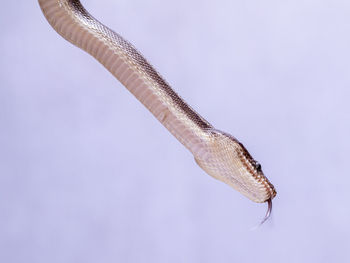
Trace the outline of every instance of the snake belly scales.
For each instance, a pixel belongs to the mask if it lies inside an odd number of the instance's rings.
[[[207,173],[213,177],[229,185],[253,201],[259,203],[268,202],[268,209],[265,220],[269,217],[272,207],[272,200],[276,194],[275,188],[263,174],[260,164],[254,160],[244,146],[235,138],[229,134],[216,129],[188,105],[169,85],[138,51],[126,40],[91,16],[85,9],[78,0],[39,0],[39,4],[43,13],[50,24],[62,37],[93,56],[123,84],[192,154],[197,164]]]

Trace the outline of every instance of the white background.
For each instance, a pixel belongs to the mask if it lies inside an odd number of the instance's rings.
[[[191,0],[163,1],[124,0],[82,1],[90,13],[134,44],[188,103],[217,128],[229,132],[239,139],[262,165],[264,172],[277,189],[272,219],[256,231],[250,231],[264,216],[266,205],[253,203],[229,187],[205,174],[195,163],[190,153],[108,72],[93,58],[64,40],[47,23],[36,1],[2,1],[0,12],[1,37],[0,46],[0,262],[7,262],[293,262],[349,262],[350,232],[349,150],[350,20],[350,2],[337,0],[250,0],[227,0],[207,1]]]

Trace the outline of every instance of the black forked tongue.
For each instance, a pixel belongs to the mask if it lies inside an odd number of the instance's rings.
[[[268,207],[267,211],[263,220],[261,221],[260,226],[266,222],[270,217],[272,212],[272,200],[271,198],[266,201],[268,203]]]

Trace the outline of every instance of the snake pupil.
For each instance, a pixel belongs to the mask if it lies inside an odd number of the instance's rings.
[[[257,162],[256,163],[255,168],[256,166],[257,171],[261,171],[262,167],[261,169],[261,164]]]

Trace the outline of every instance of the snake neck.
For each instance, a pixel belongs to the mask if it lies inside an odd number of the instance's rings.
[[[213,128],[210,124],[196,112],[179,96],[134,46],[118,34],[101,23],[88,13],[78,0],[39,0],[39,3],[48,21],[57,32],[67,40],[85,51],[94,57],[122,83],[186,148],[188,148],[195,155],[203,144],[203,135],[205,135],[207,130]]]

